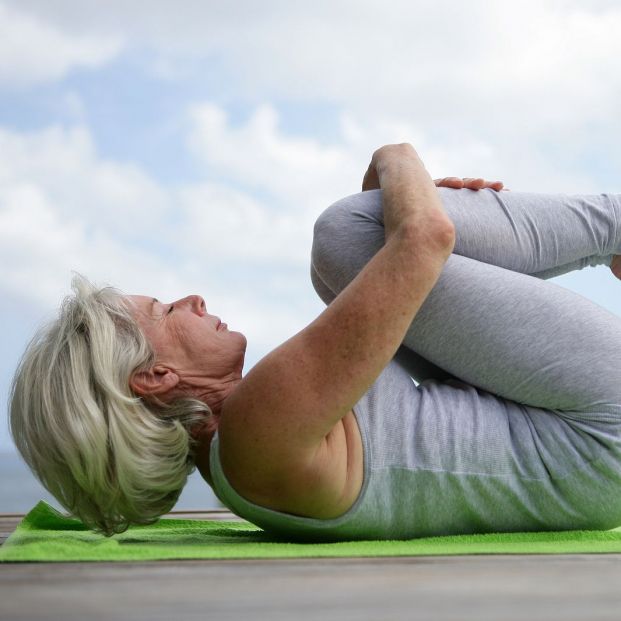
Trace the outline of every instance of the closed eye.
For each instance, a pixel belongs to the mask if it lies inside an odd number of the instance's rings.
[[[173,313],[172,312],[174,308],[174,305],[171,304],[168,310],[167,314]]]

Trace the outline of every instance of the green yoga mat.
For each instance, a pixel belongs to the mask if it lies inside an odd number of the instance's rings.
[[[538,554],[621,553],[621,528],[605,531],[573,531],[463,535],[387,541],[354,541],[331,543],[288,543],[276,540],[257,527],[247,522],[197,520],[161,519],[153,525],[132,527],[124,533],[107,538],[89,531],[77,520],[65,517],[42,500],[29,512],[0,549],[0,561],[134,561],[176,559],[237,559],[353,557],[490,554]]]

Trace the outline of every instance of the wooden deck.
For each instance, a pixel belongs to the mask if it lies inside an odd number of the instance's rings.
[[[621,555],[483,556],[245,561],[161,561],[146,563],[33,563],[0,564],[0,621],[66,620],[179,621],[192,618],[208,621],[258,619],[304,621],[312,619],[364,621],[368,620],[483,621],[519,620],[614,621],[621,619]],[[174,513],[169,516],[200,519],[236,519],[226,511]],[[21,516],[0,515],[0,543],[13,531]]]

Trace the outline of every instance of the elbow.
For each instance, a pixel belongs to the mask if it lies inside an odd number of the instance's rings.
[[[455,225],[447,215],[446,220],[442,225],[438,227],[438,231],[435,233],[437,242],[443,250],[448,250],[449,255],[453,251],[456,241],[456,232]]]
[[[413,248],[422,249],[448,257],[453,251],[456,241],[456,230],[452,221],[447,217],[432,223],[427,223],[422,228],[418,222],[408,222],[400,225],[397,236],[404,243]]]

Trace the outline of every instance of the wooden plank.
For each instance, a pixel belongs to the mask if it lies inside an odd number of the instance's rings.
[[[459,619],[463,621],[538,619],[572,621],[618,620],[621,607],[621,554],[607,555],[531,555],[340,559],[261,560],[241,561],[164,561],[148,563],[40,563],[0,564],[0,619],[33,620],[55,618],[85,621],[98,619],[148,621],[191,618],[230,619],[349,619],[360,621],[383,619]],[[169,517],[198,519],[237,519],[227,511],[173,512]],[[11,533],[22,515],[1,515],[0,530]]]
[[[200,561],[133,563],[0,564],[0,619],[36,621],[53,618],[69,621],[112,620],[151,621],[177,619],[259,619],[304,621],[314,619],[380,620],[384,619],[486,621],[519,620],[618,621],[621,608],[621,555],[425,557],[381,559],[322,559],[253,561]]]
[[[621,608],[621,554],[601,555],[527,555],[338,559],[182,561],[163,561],[147,563],[28,563],[0,564],[0,619],[37,621],[56,617],[69,621],[112,620],[151,621],[177,619],[263,619],[304,621],[314,619],[373,621],[380,619],[488,621],[517,620],[618,621]],[[170,517],[196,519],[239,519],[226,511],[173,512]],[[0,515],[0,531],[11,532],[23,515]]]
[[[162,517],[180,519],[200,519],[213,520],[236,521],[241,521],[241,518],[227,510],[211,510],[207,511],[203,510],[185,511],[174,511]]]
[[[0,514],[0,545],[4,542],[11,532],[12,532],[24,516],[20,514]]]

